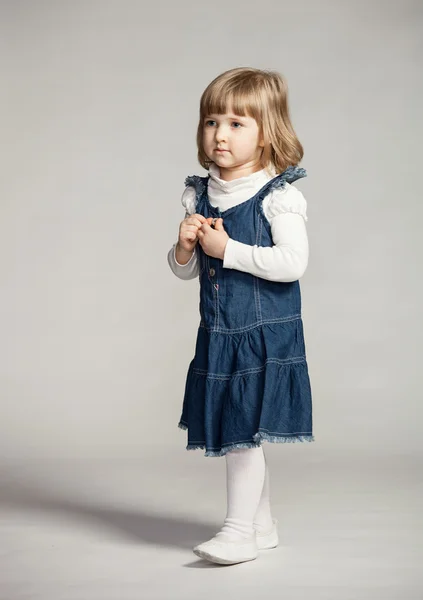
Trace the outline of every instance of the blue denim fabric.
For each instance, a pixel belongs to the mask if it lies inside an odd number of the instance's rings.
[[[299,282],[273,282],[233,269],[223,268],[223,261],[206,254],[198,243],[200,266],[200,320],[194,357],[189,365],[179,427],[187,431],[188,443],[187,450],[205,449],[205,456],[222,456],[232,449],[260,446],[263,442],[293,442],[314,441],[312,430],[312,398],[309,378],[301,313],[301,298]],[[222,217],[225,230],[231,238],[247,245],[273,246],[270,224],[263,213],[262,200],[272,189],[306,176],[306,171],[298,167],[291,167],[271,180],[251,198],[223,212],[210,204],[207,193],[208,177],[191,176],[186,179],[186,185],[196,187],[196,212],[206,217]]]

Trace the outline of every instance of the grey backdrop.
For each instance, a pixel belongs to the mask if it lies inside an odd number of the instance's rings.
[[[169,269],[165,255],[176,239],[183,212],[180,200],[186,175],[203,172],[196,161],[195,135],[200,94],[211,79],[226,69],[243,65],[280,70],[288,79],[292,121],[306,152],[302,164],[309,176],[296,184],[308,200],[310,263],[302,280],[303,314],[314,406],[315,444],[265,445],[274,475],[274,503],[286,498],[286,472],[296,479],[291,506],[317,492],[311,477],[318,477],[320,492],[336,498],[336,490],[356,490],[365,466],[370,470],[362,507],[368,507],[376,474],[387,473],[390,492],[381,486],[375,508],[395,497],[394,507],[408,507],[397,520],[397,542],[408,526],[408,568],[417,561],[416,518],[407,509],[418,504],[417,487],[422,450],[421,357],[421,198],[422,6],[420,2],[282,2],[191,2],[33,1],[1,2],[0,54],[2,66],[1,117],[2,163],[0,187],[0,320],[0,449],[5,507],[24,507],[29,513],[64,515],[68,500],[54,503],[48,490],[64,490],[64,497],[89,496],[139,506],[147,501],[164,515],[184,513],[183,524],[196,508],[199,521],[213,520],[210,535],[224,517],[224,462],[185,450],[186,432],[177,429],[187,366],[193,355],[198,319],[198,281],[179,281]],[[9,561],[0,580],[5,598],[140,598],[137,581],[117,570],[114,554],[103,563],[70,573],[56,557],[63,580],[53,579],[35,562],[38,550],[55,544],[37,537],[26,563],[10,557],[10,547],[18,553],[28,544],[28,529],[22,525],[20,537],[9,531]],[[378,597],[408,589],[408,598],[415,597],[417,574],[405,569],[394,582],[388,558],[385,569],[356,563],[361,582],[340,564],[322,587],[313,578],[325,568],[310,567],[310,584],[326,598]],[[148,599],[174,597],[174,590],[147,578],[141,580]],[[198,594],[211,575],[200,569],[190,593]],[[101,594],[93,581],[96,568],[111,577]],[[303,597],[300,580],[284,581],[292,597]],[[306,507],[299,518],[303,533],[312,530]],[[181,560],[191,560],[188,542],[181,553]],[[108,517],[122,532],[134,529]],[[376,579],[362,580],[367,566]],[[163,541],[152,534],[154,552]],[[143,562],[151,558],[150,538]],[[215,480],[215,497],[206,488]],[[157,522],[147,522],[156,533]],[[283,582],[272,580],[276,590]]]

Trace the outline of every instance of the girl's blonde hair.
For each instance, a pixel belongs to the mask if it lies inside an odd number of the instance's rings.
[[[203,168],[208,169],[212,161],[206,155],[203,148],[203,133],[205,116],[212,114],[225,114],[230,106],[233,112],[240,116],[249,116],[254,118],[259,126],[260,136],[264,142],[261,164],[263,168],[274,167],[276,173],[281,173],[289,166],[295,166],[302,160],[304,150],[295,133],[290,120],[288,104],[288,89],[287,84],[280,74],[276,72],[246,67],[239,67],[225,72],[214,79],[207,87],[203,93],[200,102],[200,114],[197,132],[198,160]]]

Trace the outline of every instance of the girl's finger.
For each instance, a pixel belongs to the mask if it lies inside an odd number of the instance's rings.
[[[205,223],[205,218],[200,215],[192,215],[188,218],[187,223],[197,226],[198,227],[200,227],[201,226],[204,221]],[[199,218],[197,217],[201,217],[201,219]]]
[[[191,231],[195,233],[196,233],[197,229],[198,228],[194,225],[187,224],[185,227],[186,232],[187,231]]]
[[[201,223],[205,221],[206,219],[203,215],[196,213],[190,216],[193,217],[194,217],[198,219]]]

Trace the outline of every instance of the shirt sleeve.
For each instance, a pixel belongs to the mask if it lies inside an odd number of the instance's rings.
[[[185,217],[195,213],[196,203],[196,190],[191,186],[187,186],[184,191],[181,198],[181,203],[185,210]]]
[[[309,254],[308,238],[305,223],[307,219],[306,210],[307,206],[304,197],[300,191],[288,184],[287,188],[275,190],[267,205],[266,214],[271,226],[271,233],[274,245],[269,247],[251,246],[232,239],[228,240],[225,250],[223,267],[240,270],[271,281],[284,282],[296,281],[302,277],[307,267]]]
[[[291,213],[301,215],[305,221],[308,221],[307,212],[307,203],[302,192],[292,185],[286,182],[283,188],[278,188],[268,195],[268,202],[266,206],[265,213],[269,221],[281,214]],[[263,204],[264,207],[265,200]]]
[[[177,262],[175,253],[177,242],[175,242],[169,251],[167,257],[169,266],[174,274],[179,278],[183,280],[188,280],[193,279],[199,275],[199,262],[197,248],[196,248],[188,262],[183,265]],[[185,188],[184,192],[181,199],[181,203],[185,209],[185,217],[195,213],[195,204],[196,196],[195,189],[190,186]]]

